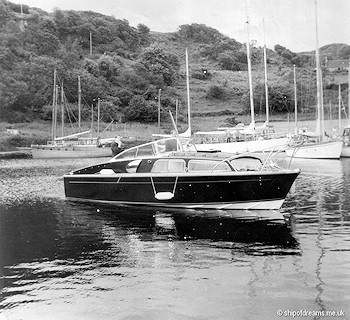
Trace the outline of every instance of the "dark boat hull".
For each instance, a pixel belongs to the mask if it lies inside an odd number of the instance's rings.
[[[277,173],[272,172],[268,174],[263,173],[241,174],[237,173],[218,175],[189,175],[185,173],[180,175],[138,174],[122,174],[106,176],[100,175],[68,175],[64,176],[65,191],[67,199],[72,200],[108,203],[112,204],[145,205],[168,207],[222,209],[279,209],[288,193],[299,172]],[[158,194],[172,194],[173,196],[166,199],[159,199]]]

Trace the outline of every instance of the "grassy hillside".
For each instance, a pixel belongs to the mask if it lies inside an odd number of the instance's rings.
[[[189,55],[190,96],[193,130],[209,130],[237,122],[249,123],[249,95],[246,50],[245,45],[223,35],[209,26],[195,24],[179,26],[179,31],[172,33],[153,32],[143,25],[132,27],[126,21],[92,12],[64,11],[57,9],[51,14],[36,8],[23,7],[25,23],[20,18],[20,6],[8,1],[0,0],[0,49],[3,54],[0,60],[0,100],[2,104],[0,111],[0,119],[19,123],[15,125],[3,123],[2,128],[13,126],[21,127],[21,122],[28,122],[27,128],[34,121],[38,122],[42,138],[51,137],[52,82],[53,69],[58,69],[59,86],[64,88],[67,103],[75,116],[77,112],[77,78],[81,76],[83,103],[86,109],[83,116],[85,122],[89,123],[91,105],[96,109],[97,99],[101,99],[101,118],[107,124],[114,119],[113,128],[137,136],[142,130],[157,132],[158,93],[161,88],[162,129],[170,131],[170,120],[165,118],[169,110],[175,111],[175,100],[180,102],[180,131],[187,128],[187,96],[185,58],[186,47]],[[313,53],[307,54],[294,53],[284,47],[277,45],[267,51],[268,69],[269,99],[271,119],[286,120],[294,110],[293,64],[297,66],[297,78],[299,117],[312,118],[316,97]],[[265,100],[263,54],[263,48],[253,46],[251,51],[255,110],[257,121],[264,121]],[[338,92],[334,75],[323,69],[325,101],[336,104]],[[321,48],[321,54],[327,53],[328,59],[348,58],[350,54],[349,46],[345,44],[333,44]],[[93,51],[91,56],[89,36],[91,32],[93,40]],[[343,86],[343,100],[347,101],[346,87]],[[33,137],[39,134],[30,130]]]

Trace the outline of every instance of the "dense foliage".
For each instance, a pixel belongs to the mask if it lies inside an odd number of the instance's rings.
[[[202,65],[198,64],[193,68],[191,77],[209,84],[206,99],[226,100],[230,95],[231,89],[227,89],[210,82],[212,74],[207,65],[213,66],[217,69],[235,71],[247,70],[246,44],[242,44],[203,24],[182,25],[167,40],[178,42],[172,47],[154,37],[147,26],[140,24],[135,28],[129,25],[128,21],[88,11],[64,11],[57,9],[51,14],[36,8],[22,7],[23,16],[19,5],[6,1],[0,0],[0,118],[12,121],[29,121],[34,118],[51,119],[53,88],[53,75],[55,69],[58,75],[57,82],[59,97],[64,96],[63,101],[69,103],[71,114],[66,114],[66,118],[76,122],[77,114],[78,88],[78,78],[80,78],[82,102],[87,107],[83,112],[83,118],[88,119],[91,115],[91,107],[96,108],[98,98],[101,104],[101,119],[108,122],[114,120],[143,121],[156,121],[160,104],[162,117],[168,117],[168,110],[175,110],[176,100],[184,104],[177,90],[179,82],[184,83],[185,76],[181,70],[179,57],[174,49],[181,43],[183,47],[190,43],[196,50],[193,56],[199,61],[206,61]],[[276,85],[270,84],[270,106],[274,112],[287,112],[291,110],[292,102],[291,88],[292,78]],[[310,57],[294,53],[277,44],[274,51],[268,50],[268,63],[286,66],[310,66]],[[254,66],[262,63],[262,49],[251,43],[251,59]],[[257,108],[261,108],[263,86],[259,85],[254,89]],[[348,58],[350,54],[350,46],[341,46],[338,51],[338,57]],[[243,95],[243,103],[249,100]]]
[[[64,89],[64,100],[71,104],[72,115],[65,115],[74,118],[78,97],[78,77],[80,77],[83,102],[89,109],[91,105],[96,106],[97,99],[101,98],[101,120],[126,118],[134,120],[154,121],[154,117],[150,117],[148,113],[134,118],[130,117],[130,112],[137,107],[132,101],[133,97],[143,95],[148,110],[153,107],[156,88],[165,88],[172,85],[178,76],[179,62],[177,57],[160,46],[150,44],[150,29],[141,23],[135,29],[125,20],[120,20],[92,12],[61,11],[57,9],[51,14],[24,6],[23,16],[20,15],[20,6],[7,1],[0,3],[0,72],[1,76],[0,83],[1,117],[13,121],[30,120],[34,117],[40,116],[45,119],[50,119],[49,107],[52,103],[54,70],[58,70],[57,84],[61,93]],[[166,98],[167,91],[163,90],[163,98]],[[91,117],[88,111],[82,114]]]

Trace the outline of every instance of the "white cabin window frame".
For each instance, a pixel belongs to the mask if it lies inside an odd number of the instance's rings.
[[[153,165],[151,172],[155,173],[155,172],[159,173],[160,172],[186,172],[186,164],[185,160],[181,159],[158,159]]]

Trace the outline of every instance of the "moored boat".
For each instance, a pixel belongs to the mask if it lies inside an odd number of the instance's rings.
[[[100,147],[92,145],[63,145],[61,146],[57,145],[53,145],[47,144],[49,145],[32,145],[31,149],[32,151],[32,157],[35,159],[48,159],[66,158],[94,158],[111,157],[112,155],[111,149],[108,147]]]
[[[228,153],[245,153],[249,152],[252,153],[267,152],[271,151],[275,152],[284,151],[288,145],[290,138],[286,137],[272,138],[267,138],[256,136],[254,139],[246,141],[219,142],[203,143],[196,143],[196,147],[197,151],[207,152],[214,151],[218,151]]]
[[[112,157],[112,150],[108,147],[115,138],[110,138],[100,139],[100,99],[98,99],[97,133],[97,137],[80,137],[91,132],[89,131],[81,132],[81,98],[80,77],[78,77],[78,95],[79,131],[80,132],[64,136],[64,128],[65,108],[66,100],[62,82],[61,89],[61,137],[57,137],[58,113],[58,92],[59,88],[56,84],[57,73],[55,69],[54,74],[53,107],[52,112],[52,140],[40,145],[36,144],[31,146],[32,154],[33,159],[48,158],[89,158]],[[92,121],[94,117],[92,112]]]
[[[89,158],[112,157],[112,152],[108,142],[106,143],[97,138],[78,138],[78,134],[79,135],[84,133],[77,134],[53,140],[55,141],[50,141],[45,145],[32,145],[31,148],[32,152],[32,156],[34,159],[61,158]]]
[[[295,158],[314,159],[339,159],[341,155],[343,144],[341,141],[323,141],[318,143],[312,142],[314,143],[309,143],[305,142],[305,143],[298,146],[295,145],[290,148],[285,150],[287,156]]]
[[[315,4],[316,48],[315,52],[316,72],[317,102],[317,111],[316,128],[315,132],[309,132],[295,135],[296,142],[290,149],[286,149],[286,155],[290,157],[312,159],[340,159],[342,148],[342,142],[338,140],[333,140],[326,138],[324,120],[323,88],[322,79],[322,71],[320,62],[318,42],[317,8],[317,0],[315,0]],[[295,97],[296,95],[296,84],[295,86]],[[294,111],[298,111],[296,107]]]
[[[270,165],[268,161],[263,162],[258,158],[247,155],[237,155],[220,153],[188,152],[181,151],[181,143],[174,138],[169,138],[145,144],[122,152],[107,162],[74,171],[64,176],[65,195],[68,200],[96,202],[120,205],[143,205],[179,208],[206,209],[279,209],[283,203],[300,170],[296,169],[292,170]]]

